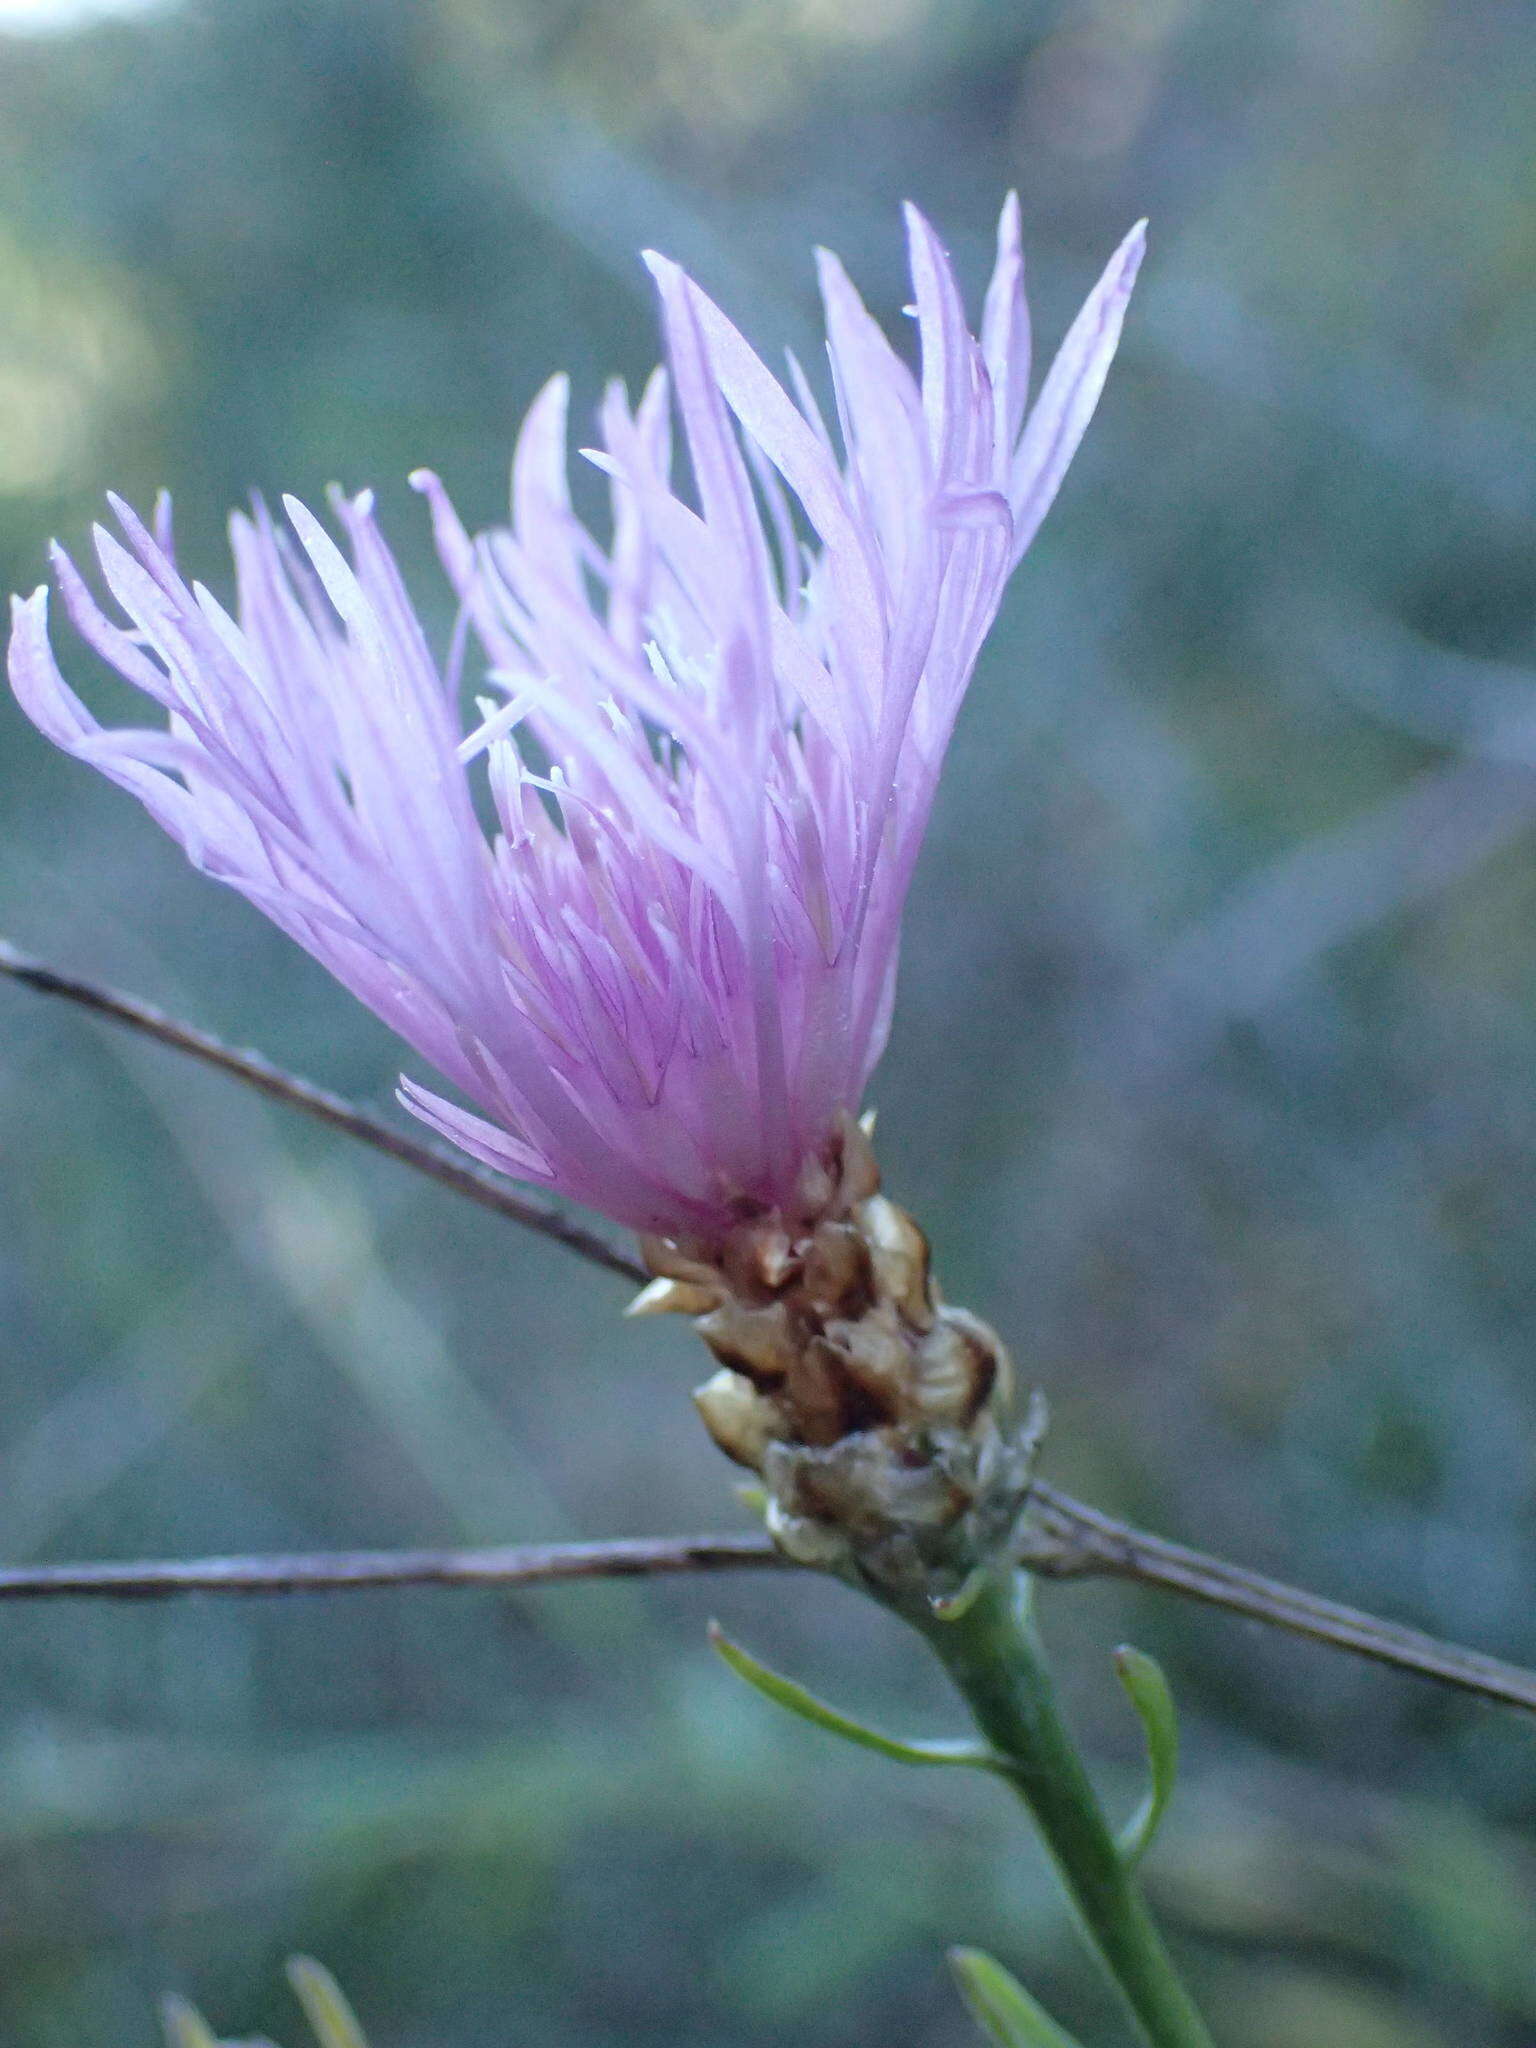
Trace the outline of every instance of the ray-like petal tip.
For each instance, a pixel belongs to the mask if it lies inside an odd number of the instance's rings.
[[[952,267],[952,261],[947,244],[933,223],[920,207],[911,202],[906,202],[904,212],[909,250],[923,245],[936,268],[948,274]]]
[[[934,243],[938,242],[936,231],[924,213],[913,201],[903,201],[902,213],[905,232],[909,248],[921,239]]]
[[[425,467],[418,467],[410,472],[407,480],[410,487],[416,492],[429,495],[440,486],[440,479],[434,471]]]
[[[546,379],[536,392],[529,409],[528,418],[537,418],[547,409],[562,409],[568,404],[571,387],[570,375],[563,371],[557,371]]]
[[[1006,194],[998,219],[996,235],[996,255],[999,268],[1011,265],[1017,266],[1017,273],[1021,278],[1023,267],[1022,225],[1021,204],[1017,190],[1011,190]]]
[[[284,493],[281,500],[284,510],[296,534],[311,553],[316,546],[332,554],[336,554],[335,545],[316,516],[303,501],[295,495]],[[336,490],[337,486],[327,486],[327,494]]]
[[[815,263],[818,285],[825,297],[828,291],[847,291],[853,289],[845,267],[837,253],[829,248],[818,246],[815,251]],[[795,361],[792,351],[786,350],[786,356]]]

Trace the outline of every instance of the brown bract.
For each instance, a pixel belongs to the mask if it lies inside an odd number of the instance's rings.
[[[720,1367],[694,1394],[701,1416],[719,1448],[769,1482],[771,1527],[783,1547],[805,1563],[837,1564],[894,1542],[963,1553],[980,1534],[973,1521],[987,1493],[986,1525],[1015,1518],[1018,1463],[1006,1441],[1013,1372],[1001,1340],[976,1317],[943,1301],[931,1277],[928,1241],[911,1217],[883,1194],[867,1130],[849,1120],[802,1180],[803,1201],[794,1215],[747,1215],[717,1247],[648,1238],[641,1249],[655,1277],[631,1306],[631,1313],[687,1313]]]

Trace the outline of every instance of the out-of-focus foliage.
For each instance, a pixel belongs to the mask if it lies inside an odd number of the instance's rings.
[[[410,467],[428,461],[488,520],[520,408],[557,366],[591,407],[608,370],[641,375],[656,348],[640,245],[684,259],[763,344],[815,353],[810,244],[837,247],[884,318],[900,324],[899,198],[925,204],[976,284],[1004,186],[1023,192],[1040,331],[1051,340],[1124,227],[1150,213],[1153,247],[1106,404],[981,667],[911,908],[899,1025],[876,1091],[890,1182],[932,1230],[947,1290],[998,1322],[1054,1405],[1050,1475],[1174,1533],[1513,1657],[1536,1661],[1536,646],[1535,16],[1490,0],[171,0],[69,33],[0,39],[0,554],[13,587],[37,582],[49,531],[80,540],[104,489],[175,488],[185,558],[220,588],[223,509],[246,492],[377,482],[405,557],[432,583]],[[246,2033],[292,2034],[278,1963],[317,1947],[367,2005],[376,2048],[954,2044],[972,2038],[941,1960],[957,1940],[993,1951],[1085,2042],[1117,2036],[1006,1798],[979,1773],[900,1771],[774,1713],[708,1652],[705,1617],[882,1728],[962,1732],[914,1649],[831,1587],[751,1581],[527,1596],[409,1593],[0,1615],[0,2036],[9,2048],[150,2048],[167,1986]],[[731,1520],[730,1479],[691,1421],[686,1332],[619,1325],[617,1285],[171,1060],[0,988],[0,1556],[101,1555],[679,1529]],[[1157,1652],[1182,1706],[1184,1777],[1146,1874],[1229,2048],[1518,2048],[1536,2034],[1536,1745],[1515,1719],[1169,1603],[1078,1587],[1047,1593],[1045,1620],[1108,1787],[1130,1812],[1143,1764],[1106,1652],[1122,1632]],[[0,928],[377,1103],[389,1100],[396,1050],[247,907],[190,874],[133,805],[0,719]]]
[[[367,2048],[367,2043],[352,2008],[331,1974],[309,1957],[295,1957],[289,1961],[287,1975],[311,2027],[316,2048]],[[177,1995],[166,1999],[161,2016],[168,2048],[241,2048],[239,2043],[222,2043],[196,2008]]]
[[[948,1960],[969,2010],[988,2040],[998,2048],[1082,2048],[1057,2025],[1010,1973],[981,1951],[963,1947],[950,1949]]]

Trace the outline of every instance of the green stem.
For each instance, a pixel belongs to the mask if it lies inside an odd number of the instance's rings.
[[[916,1624],[942,1661],[1039,1828],[1080,1921],[1152,2048],[1213,2048],[1211,2036],[1186,1992],[1101,1810],[1080,1755],[1060,1713],[1037,1635],[1018,1597],[1017,1580],[1010,1574],[989,1579],[979,1594],[948,1617],[924,1617]]]

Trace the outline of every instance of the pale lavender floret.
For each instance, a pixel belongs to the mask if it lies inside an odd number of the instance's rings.
[[[565,381],[551,382],[529,412],[514,455],[511,528],[469,539],[435,478],[422,474],[442,560],[489,667],[468,732],[458,714],[459,641],[444,673],[430,652],[365,495],[335,501],[351,564],[302,505],[287,501],[290,532],[258,513],[233,520],[237,615],[178,574],[163,513],[154,534],[113,500],[126,547],[98,528],[100,574],[131,628],[111,623],[61,549],[53,556],[61,597],[81,636],[168,715],[159,729],[104,730],[63,680],[49,647],[45,591],[15,602],[9,673],[19,701],[46,736],[132,791],[202,869],[240,889],[485,1112],[481,1118],[405,1079],[406,1106],[476,1157],[646,1231],[713,1240],[749,1205],[795,1205],[803,1172],[859,1101],[888,1031],[902,907],[957,708],[1007,579],[1053,499],[1105,381],[1142,248],[1138,229],[1110,261],[1026,415],[1030,349],[1016,201],[1007,202],[979,340],[971,338],[948,259],[923,217],[907,210],[921,376],[896,356],[833,256],[819,258],[838,428],[835,442],[794,366],[792,400],[716,307],[674,264],[652,256],[696,502],[674,486],[668,379],[658,373],[633,411],[618,386],[604,396],[597,463],[610,477],[613,534],[606,548],[575,517],[568,492]],[[477,818],[472,784],[484,776],[498,825],[489,839]]]

